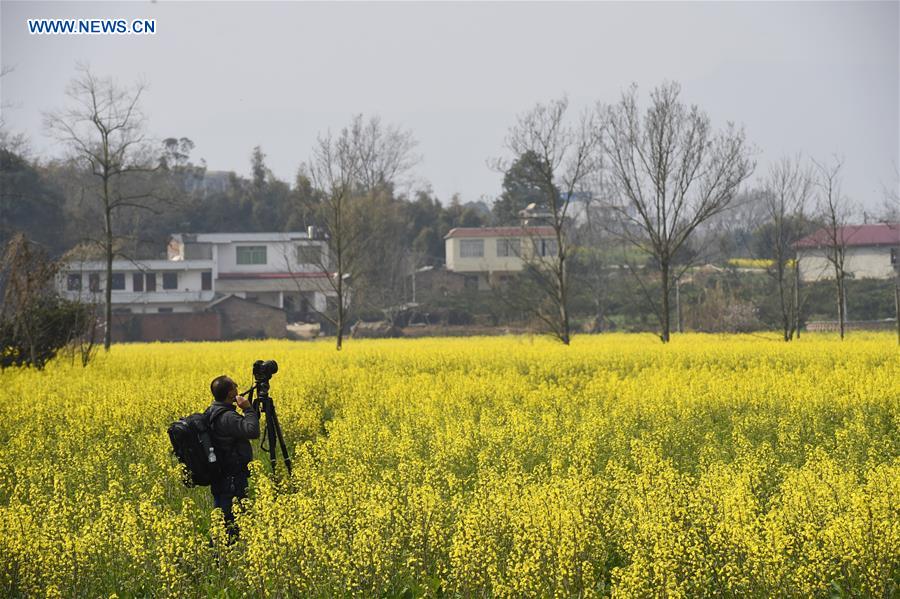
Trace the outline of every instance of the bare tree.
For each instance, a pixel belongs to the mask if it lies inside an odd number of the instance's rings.
[[[842,159],[835,157],[831,163],[814,162],[818,172],[816,183],[819,189],[817,204],[818,217],[824,225],[818,234],[818,242],[828,263],[833,268],[837,306],[839,330],[841,339],[845,337],[846,319],[846,282],[847,274],[845,269],[847,248],[852,236],[852,230],[848,226],[853,209],[848,199],[841,191],[841,171],[843,164]]]
[[[378,115],[370,117],[367,122],[361,114],[354,116],[347,130],[348,142],[354,154],[357,165],[356,174],[356,191],[369,192],[382,185],[393,185],[401,181],[419,161],[420,157],[413,152],[417,144],[411,131],[402,129],[394,125],[383,125]]]
[[[319,197],[318,204],[312,212],[315,223],[323,228],[328,250],[317,268],[324,274],[326,292],[336,298],[333,308],[319,314],[336,328],[336,347],[340,351],[352,306],[357,304],[395,296],[377,285],[381,278],[392,284],[397,277],[379,277],[375,269],[398,270],[400,265],[396,260],[389,260],[390,264],[378,263],[370,245],[375,237],[383,239],[373,227],[381,226],[370,209],[384,208],[385,194],[392,194],[394,184],[408,173],[419,159],[412,152],[416,144],[411,133],[394,126],[383,126],[378,116],[366,120],[358,114],[336,137],[330,133],[319,137],[311,159],[304,168]],[[348,282],[353,285],[352,294]]]
[[[569,124],[567,120],[568,100],[564,97],[544,104],[540,103],[520,116],[510,129],[506,141],[506,146],[515,159],[530,152],[538,157],[532,176],[537,180],[530,182],[541,191],[544,215],[541,222],[552,229],[552,243],[546,245],[543,236],[534,235],[531,228],[523,227],[523,236],[531,240],[531,247],[521,249],[520,256],[526,262],[527,272],[540,290],[542,298],[531,305],[531,311],[563,344],[569,344],[571,336],[569,306],[570,297],[568,263],[572,248],[568,233],[569,222],[568,213],[570,202],[577,192],[585,191],[591,175],[596,172],[598,164],[599,125],[594,114],[589,111],[583,112],[575,123]]]
[[[78,77],[71,81],[67,89],[71,107],[45,115],[45,124],[50,133],[71,150],[76,161],[83,166],[96,184],[91,189],[91,194],[99,201],[103,215],[103,236],[100,242],[104,250],[106,263],[104,349],[108,351],[111,344],[111,314],[112,268],[116,239],[114,218],[120,211],[130,209],[150,209],[149,201],[155,197],[151,191],[135,188],[134,177],[154,171],[155,167],[148,150],[144,116],[140,109],[140,100],[145,88],[142,83],[130,88],[120,87],[112,78],[98,78],[86,66],[78,66]]]
[[[664,343],[670,340],[671,296],[672,281],[680,274],[673,271],[674,259],[700,225],[730,207],[741,184],[751,173],[754,167],[742,130],[729,123],[721,132],[713,133],[708,116],[695,105],[688,107],[679,100],[680,86],[676,83],[665,83],[651,92],[651,104],[642,118],[638,108],[636,86],[631,86],[616,105],[598,108],[607,132],[602,136],[604,155],[614,192],[618,197],[614,205],[623,223],[618,230],[627,241],[653,257],[660,274],[661,296],[659,304],[654,306],[661,328],[660,337]]]
[[[359,168],[357,159],[348,135],[348,130],[344,129],[336,139],[329,133],[318,138],[309,165],[309,174],[314,187],[322,193],[322,199],[319,206],[318,221],[325,227],[328,253],[322,255],[318,268],[325,274],[326,285],[336,298],[333,312],[326,309],[321,315],[336,328],[336,348],[340,351],[346,326],[350,299],[346,280],[354,273],[360,258],[360,248],[361,232],[352,214],[354,196],[353,189]]]
[[[804,224],[807,205],[812,192],[813,178],[810,168],[802,166],[802,161],[799,156],[795,158],[785,157],[770,167],[766,180],[761,204],[764,220],[762,228],[767,245],[771,246],[772,264],[767,270],[774,282],[778,293],[783,339],[789,342],[799,328],[799,289],[795,289],[799,281],[799,265],[795,258],[792,262],[793,244],[804,234]]]
[[[13,107],[12,102],[0,101],[0,150],[8,151],[24,157],[28,151],[28,145],[26,137],[22,133],[14,134],[9,131],[6,126],[6,113]],[[6,65],[0,65],[0,80],[15,70],[14,68]]]

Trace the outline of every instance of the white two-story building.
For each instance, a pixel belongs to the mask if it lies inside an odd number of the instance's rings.
[[[302,316],[315,311],[325,311],[327,297],[333,294],[327,281],[328,251],[324,241],[311,238],[307,232],[283,233],[225,233],[172,235],[169,242],[168,254],[170,261],[192,261],[198,259],[210,259],[214,264],[215,291],[220,294],[229,294],[283,309],[289,313]]]
[[[526,263],[538,261],[542,258],[555,256],[558,252],[554,228],[547,226],[511,227],[454,228],[449,231],[445,238],[445,251],[446,267],[448,271],[466,275],[466,286],[482,290],[487,290],[522,271]]]
[[[312,238],[305,232],[284,233],[240,233],[176,234],[171,236],[167,248],[168,260],[113,261],[112,298],[114,312],[120,313],[157,313],[202,311],[214,300],[230,295],[285,310],[289,321],[309,319],[315,312],[326,309],[327,297],[333,295],[328,284],[328,251],[324,241]],[[106,264],[101,261],[75,261],[69,260],[60,282],[67,297],[102,302],[106,281]]]

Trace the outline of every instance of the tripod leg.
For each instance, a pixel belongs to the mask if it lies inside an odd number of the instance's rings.
[[[265,402],[266,420],[266,433],[268,440],[268,449],[271,469],[274,475],[276,464],[276,452],[275,447],[277,422],[274,411],[274,406],[271,398],[267,397]]]
[[[287,447],[284,439],[282,430],[274,410],[274,404],[272,404],[272,408],[271,421],[273,422],[277,437],[288,474],[291,475],[291,461]]]

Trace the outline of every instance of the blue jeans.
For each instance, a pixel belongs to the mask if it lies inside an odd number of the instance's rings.
[[[212,483],[211,488],[215,507],[222,510],[224,523],[229,539],[229,543],[234,541],[238,535],[238,528],[234,520],[233,507],[234,499],[245,499],[249,482],[249,474],[243,473],[238,475],[228,476]]]

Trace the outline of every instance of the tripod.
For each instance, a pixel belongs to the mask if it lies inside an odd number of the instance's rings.
[[[273,399],[269,395],[269,379],[257,377],[255,384],[247,392],[254,409],[265,414],[265,434],[260,443],[260,448],[269,454],[270,465],[273,473],[275,472],[276,462],[276,453],[275,444],[277,439],[288,474],[291,475],[291,461],[277,416]],[[256,390],[257,398],[253,398],[253,390]]]

